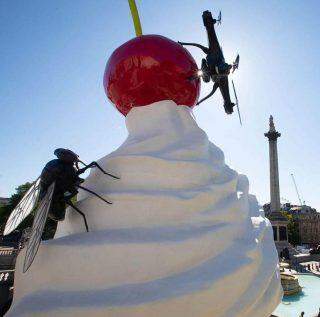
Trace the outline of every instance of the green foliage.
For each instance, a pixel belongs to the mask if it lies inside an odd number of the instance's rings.
[[[296,245],[300,244],[299,227],[298,223],[293,216],[293,215],[285,211],[282,211],[282,214],[288,219],[288,223],[287,227],[288,231],[288,240],[292,245]]]

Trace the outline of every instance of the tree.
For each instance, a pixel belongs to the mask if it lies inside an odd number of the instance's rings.
[[[299,225],[297,221],[295,219],[292,214],[291,214],[286,211],[282,211],[282,214],[288,219],[288,223],[287,227],[288,231],[288,240],[292,245],[296,245],[300,244]]]

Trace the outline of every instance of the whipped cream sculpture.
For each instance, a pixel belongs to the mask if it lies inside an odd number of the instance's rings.
[[[240,175],[225,164],[223,152],[208,140],[206,133],[199,128],[193,117],[191,108],[197,101],[199,94],[199,81],[184,80],[198,68],[191,56],[183,47],[168,39],[156,35],[136,38],[126,43],[115,51],[107,64],[104,83],[108,96],[125,116],[129,136],[118,149],[97,161],[102,168],[111,170],[122,179],[112,182],[93,169],[83,185],[113,201],[112,205],[105,205],[97,198],[85,192],[79,192],[77,206],[86,213],[90,232],[86,233],[81,216],[69,209],[65,221],[59,224],[55,239],[42,243],[34,263],[26,274],[22,274],[22,256],[18,257],[17,265],[14,304],[8,316],[87,316],[148,317],[152,316],[187,317],[201,316],[230,317],[262,317],[269,316],[279,303],[282,293],[277,266],[277,256],[270,223],[259,210],[256,198],[248,193],[249,185],[246,176]]]

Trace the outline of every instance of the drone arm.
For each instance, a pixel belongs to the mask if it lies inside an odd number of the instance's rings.
[[[212,96],[215,92],[219,86],[219,85],[218,83],[214,83],[212,91],[205,97],[200,100],[197,104],[198,105]]]
[[[209,49],[205,47],[202,45],[196,43],[192,43],[180,42],[178,41],[179,44],[187,46],[194,46],[199,48],[206,54],[210,53],[209,52]]]
[[[210,11],[204,11],[202,16],[204,25],[206,29],[207,33],[209,49],[208,50],[210,53],[215,54],[221,55],[223,59],[223,54],[220,47],[214,28],[214,24],[218,21],[215,18],[214,20]]]

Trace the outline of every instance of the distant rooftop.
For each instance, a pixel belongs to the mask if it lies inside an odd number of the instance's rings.
[[[294,214],[319,214],[316,209],[310,206],[306,205],[298,205],[292,204],[289,202],[288,202],[281,205],[281,210],[284,211]],[[267,214],[270,213],[270,205],[271,204],[267,203],[263,205],[264,212]]]
[[[284,204],[282,207],[284,208],[282,209],[290,212],[293,213],[306,213],[313,214],[317,213],[316,209],[311,207],[312,206],[302,205],[298,205]]]

